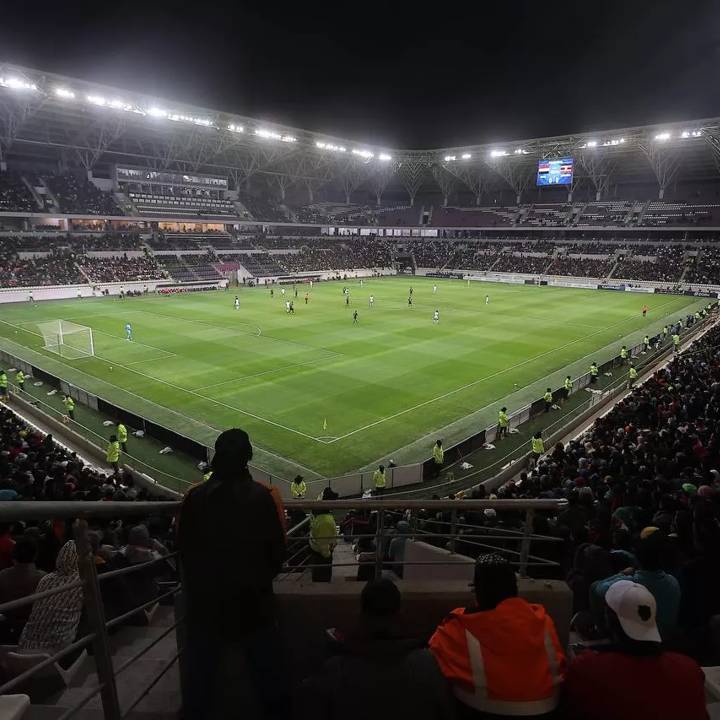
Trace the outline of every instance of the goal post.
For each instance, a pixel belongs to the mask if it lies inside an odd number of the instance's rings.
[[[90,327],[63,320],[54,320],[49,322],[39,323],[38,327],[42,335],[45,349],[68,359],[76,359],[94,356],[94,340],[92,331]]]

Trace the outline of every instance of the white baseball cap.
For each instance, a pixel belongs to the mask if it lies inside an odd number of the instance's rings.
[[[655,642],[661,642],[661,638],[656,625],[656,601],[651,592],[644,586],[628,580],[621,580],[612,584],[606,593],[605,598],[606,603],[616,614],[623,630],[628,637],[636,641]]]

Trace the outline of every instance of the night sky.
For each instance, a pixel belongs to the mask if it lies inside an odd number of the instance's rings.
[[[141,2],[5,2],[0,19],[0,59],[203,106],[230,111],[393,148],[423,148],[524,138],[720,115],[720,2],[661,0],[596,0],[549,0],[460,3],[368,3],[252,3],[252,7],[219,3],[148,0]]]

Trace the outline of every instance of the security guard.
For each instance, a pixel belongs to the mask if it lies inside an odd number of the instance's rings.
[[[498,416],[497,439],[501,439],[507,435],[509,424],[509,418],[507,413],[507,409],[504,405],[500,410]]]
[[[21,369],[17,371],[15,381],[18,388],[20,392],[24,392],[24,385],[26,378],[24,373]]]
[[[638,377],[638,373],[634,365],[632,363],[629,370],[629,377],[628,388],[632,388],[634,385]]]
[[[680,336],[678,333],[674,333],[672,337],[673,346],[675,354],[676,353],[678,353],[680,348]]]
[[[628,356],[629,354],[626,345],[621,346],[620,354],[621,364],[623,365],[627,364]]]
[[[643,352],[646,353],[650,350],[650,339],[648,335],[645,335],[643,341]]]
[[[117,436],[114,434],[110,436],[108,445],[106,451],[106,462],[111,465],[115,473],[119,473],[119,465],[120,445]]]
[[[7,375],[3,369],[0,369],[0,398],[7,399],[8,395],[8,380]]]
[[[543,397],[543,400],[545,404],[545,409],[543,410],[547,413],[549,412],[552,406],[553,400],[552,390],[548,387]]]
[[[296,476],[291,484],[291,492],[292,498],[296,500],[305,498],[307,490],[307,486],[302,476]]]
[[[123,451],[123,452],[127,452],[127,448],[128,432],[126,426],[122,422],[118,421],[117,426],[117,432],[118,440]]]
[[[442,447],[442,440],[439,438],[433,448],[433,476],[436,477],[438,476],[441,470],[442,466],[444,462],[444,451]]]
[[[545,452],[545,448],[543,439],[541,431],[537,431],[533,436],[531,440],[532,456],[535,463]]]
[[[572,391],[572,387],[573,383],[572,379],[570,375],[567,375],[564,381],[563,391],[561,399],[563,403],[567,400]]]
[[[386,479],[385,468],[382,464],[378,466],[378,468],[373,474],[373,482],[376,494],[381,494],[384,492],[386,485]]]
[[[65,409],[66,415],[72,420],[76,419],[74,417],[75,403],[72,397],[68,395],[65,395],[63,402]]]
[[[597,363],[593,361],[590,367],[590,383],[594,385],[597,381],[599,371]]]

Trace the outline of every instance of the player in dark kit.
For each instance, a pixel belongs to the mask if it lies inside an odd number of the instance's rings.
[[[358,322],[358,311],[356,310],[354,310],[353,315],[353,324],[357,324]]]
[[[408,298],[408,306],[411,307],[412,307],[413,299],[412,301],[412,296],[411,294]]]
[[[349,307],[350,297],[348,293],[345,298],[345,301],[346,307]]]

